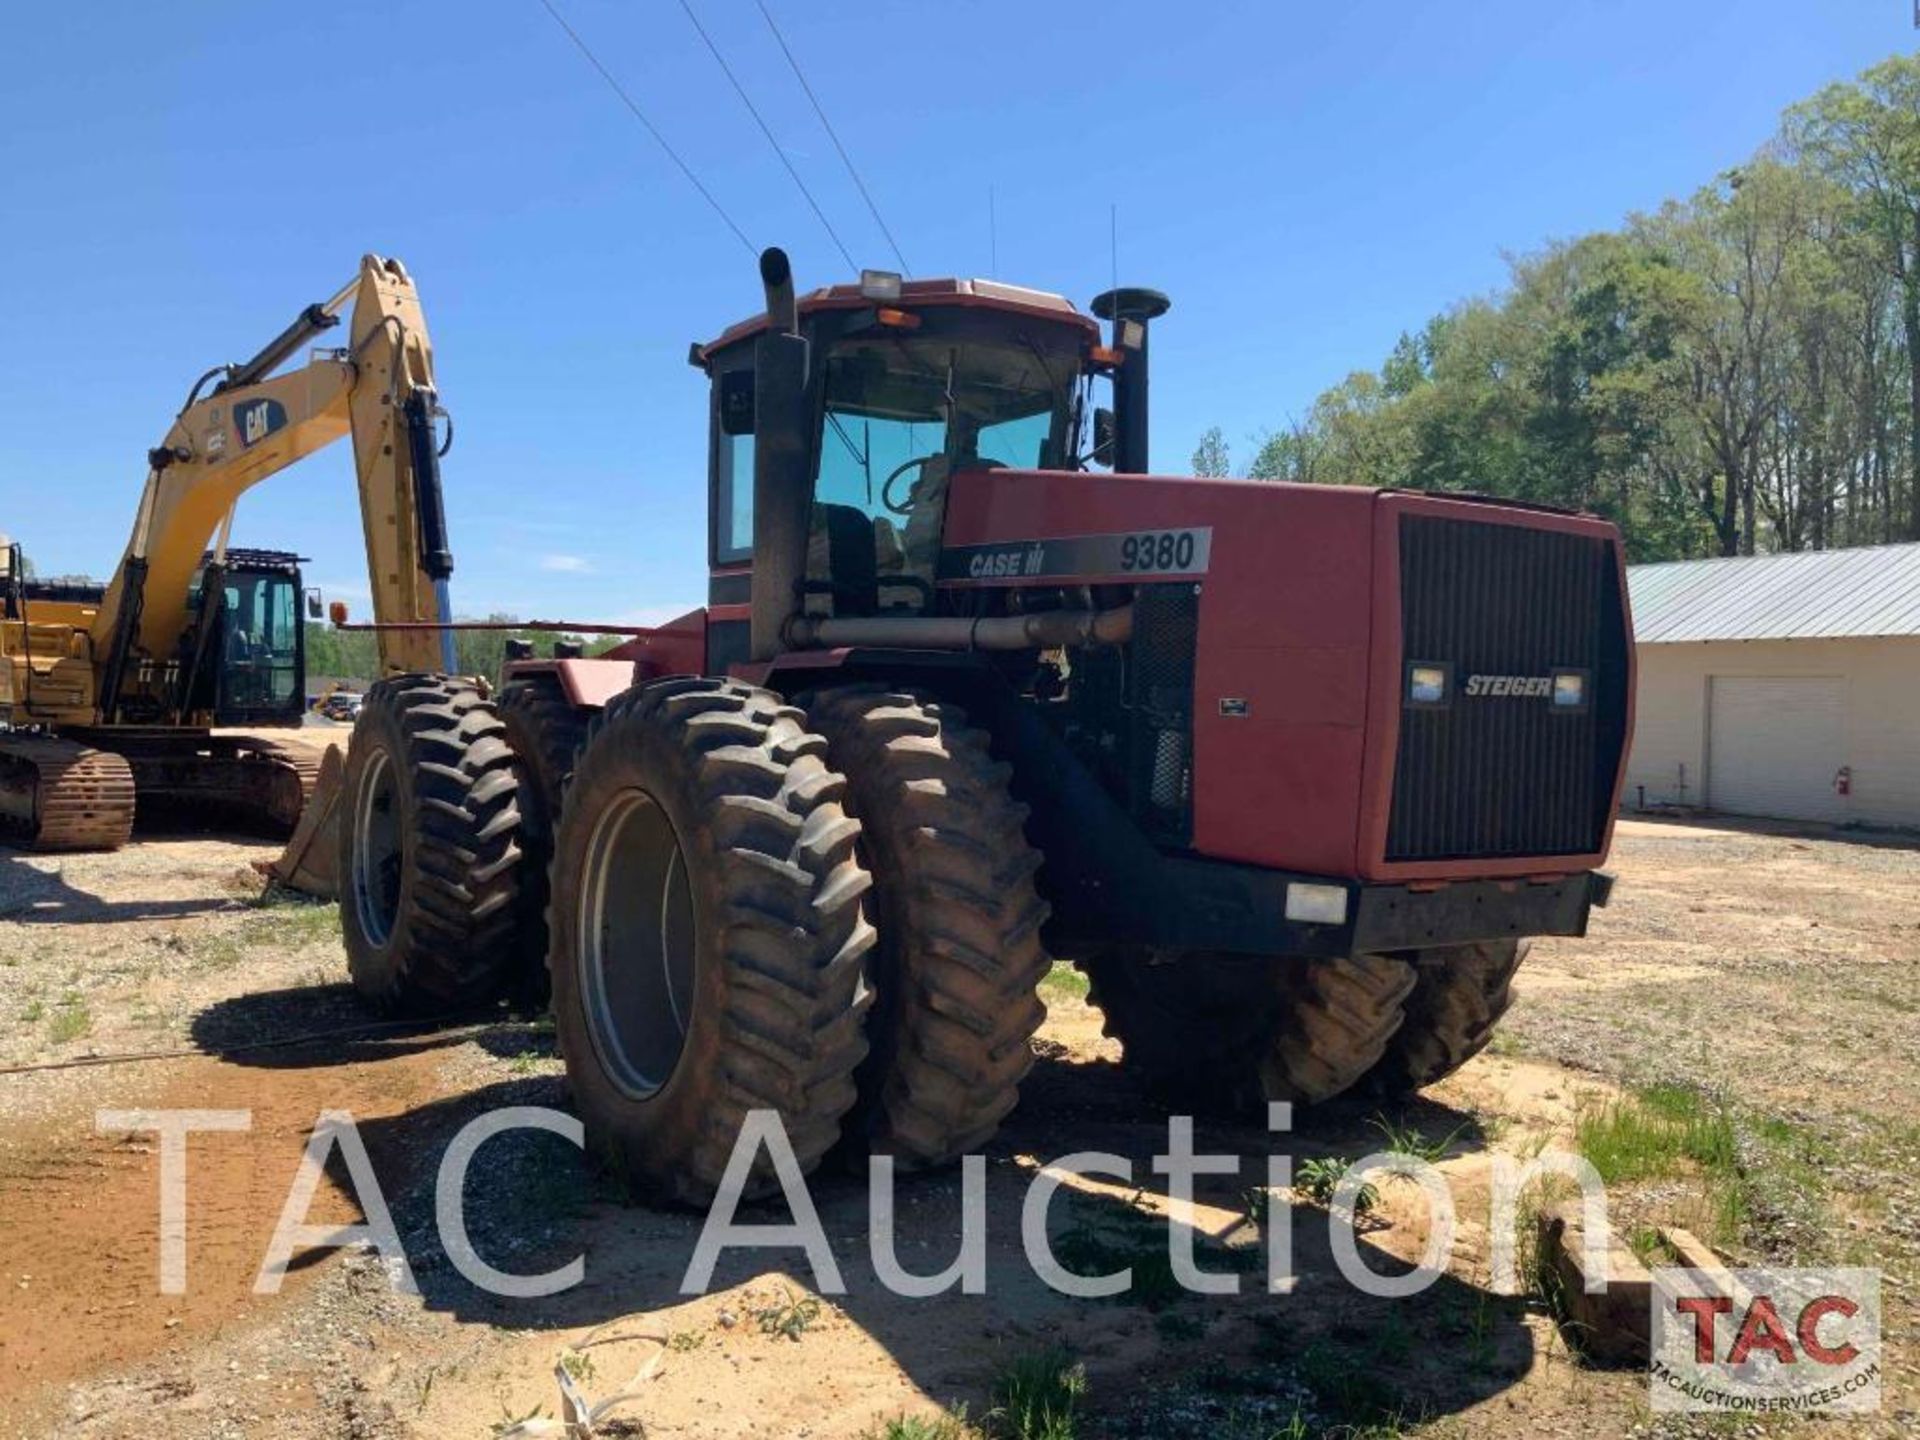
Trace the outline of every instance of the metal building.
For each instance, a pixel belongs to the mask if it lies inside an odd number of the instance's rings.
[[[1892,826],[1920,826],[1920,544],[1632,566],[1629,581],[1639,662],[1637,711],[1625,805],[1684,802],[1731,814]]]

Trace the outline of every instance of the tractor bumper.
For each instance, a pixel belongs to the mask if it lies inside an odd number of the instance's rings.
[[[1604,872],[1579,872],[1543,879],[1458,880],[1417,885],[1361,882],[1169,856],[1139,869],[1125,886],[1108,883],[1104,877],[1054,866],[1052,854],[1054,919],[1047,938],[1056,953],[1071,956],[1125,943],[1154,949],[1277,957],[1335,957],[1364,952],[1396,951],[1543,935],[1584,935],[1590,911],[1607,903],[1613,878]]]
[[[1584,872],[1544,881],[1456,881],[1437,888],[1416,889],[1397,885],[1359,885],[1350,943],[1352,952],[1376,952],[1539,935],[1584,936],[1591,908],[1607,904],[1613,880],[1607,872]]]

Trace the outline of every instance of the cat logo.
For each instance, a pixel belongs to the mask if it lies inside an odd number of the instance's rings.
[[[251,448],[287,425],[286,411],[279,402],[271,399],[259,399],[235,407],[233,413],[234,428],[243,448]]]

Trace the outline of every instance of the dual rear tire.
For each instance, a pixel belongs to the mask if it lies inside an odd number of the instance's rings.
[[[1510,940],[1285,964],[1220,957],[1154,957],[1141,952],[1109,952],[1087,962],[1092,1001],[1103,1010],[1106,1034],[1122,1043],[1123,1062],[1153,1095],[1171,1105],[1219,1113],[1248,1114],[1263,1100],[1315,1106],[1352,1094],[1403,1096],[1447,1077],[1484,1049],[1512,1000],[1512,981],[1529,943]]]

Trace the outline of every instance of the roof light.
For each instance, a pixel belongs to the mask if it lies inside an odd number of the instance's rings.
[[[859,288],[861,297],[878,302],[897,301],[901,298],[902,278],[898,273],[880,270],[862,269]]]
[[[1124,353],[1116,348],[1100,345],[1095,345],[1090,348],[1089,354],[1094,363],[1109,366],[1119,366],[1124,360]]]
[[[895,308],[880,307],[875,310],[875,317],[878,324],[888,327],[906,329],[918,329],[922,323],[919,315]]]

